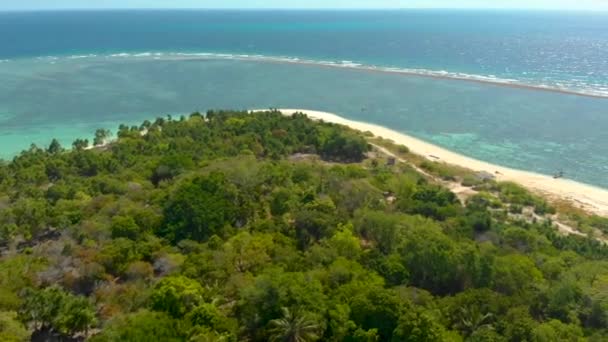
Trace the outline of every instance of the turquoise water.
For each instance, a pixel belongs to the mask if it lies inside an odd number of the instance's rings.
[[[561,168],[572,178],[594,184],[608,186],[605,175],[608,170],[607,100],[571,95],[452,80],[443,80],[332,67],[257,61],[238,61],[226,59],[164,60],[142,58],[133,60],[83,59],[78,61],[58,60],[53,64],[42,64],[35,60],[14,62],[10,73],[19,77],[3,77],[6,81],[0,84],[0,103],[4,103],[4,112],[13,113],[1,119],[0,140],[3,155],[8,157],[33,142],[44,145],[54,136],[67,145],[76,137],[91,134],[97,127],[116,127],[120,122],[135,124],[152,117],[215,108],[307,108],[334,112],[349,118],[371,122],[399,130],[480,159],[508,166],[550,174]]]
[[[569,178],[608,188],[608,99],[503,86],[510,83],[602,96],[608,87],[608,16],[595,14],[452,12],[437,11],[365,12],[152,12],[0,13],[0,157],[9,158],[32,143],[47,145],[53,137],[68,145],[77,137],[89,137],[99,127],[115,128],[121,123],[135,124],[157,116],[218,108],[304,108],[334,112],[352,119],[371,122],[399,130],[473,157],[506,166],[550,174],[562,169]],[[405,75],[403,71],[488,81],[496,84]]]

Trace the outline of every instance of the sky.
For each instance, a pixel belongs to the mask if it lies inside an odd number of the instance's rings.
[[[351,8],[495,8],[548,9],[561,10],[565,9],[608,10],[608,0],[0,0],[0,10],[37,10],[60,9],[87,9],[110,8],[342,8],[346,9]]]

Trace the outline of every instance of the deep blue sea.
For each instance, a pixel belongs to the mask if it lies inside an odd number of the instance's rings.
[[[498,164],[548,174],[563,170],[568,178],[608,188],[608,13],[562,12],[410,10],[406,11],[184,11],[0,12],[0,157],[9,158],[33,143],[45,146],[54,136],[68,146],[76,137],[88,137],[98,127],[116,128],[120,123],[134,124],[157,116],[217,108],[254,108],[283,107],[323,110],[393,128],[473,157]]]

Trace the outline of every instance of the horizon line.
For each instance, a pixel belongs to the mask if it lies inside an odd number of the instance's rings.
[[[608,12],[608,8],[538,8],[512,7],[363,7],[359,8],[321,7],[311,8],[303,7],[299,8],[271,7],[266,8],[262,7],[258,8],[248,7],[239,8],[235,7],[194,7],[190,8],[184,7],[143,7],[139,8],[135,7],[123,7],[73,8],[65,7],[67,8],[51,8],[29,9],[0,9],[0,13],[11,12],[48,12],[71,11],[130,11],[134,10],[149,11],[161,11],[165,10],[172,11],[397,11],[420,10],[435,10],[439,11],[443,10],[464,11],[524,11],[547,12]]]

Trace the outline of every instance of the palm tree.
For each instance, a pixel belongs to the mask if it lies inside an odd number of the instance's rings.
[[[295,315],[287,308],[282,308],[283,316],[282,318],[270,321],[271,330],[269,330],[271,342],[306,342],[315,341],[319,338],[318,334],[319,326],[313,321],[304,315]]]
[[[493,313],[488,313],[482,314],[478,307],[472,307],[468,309],[464,307],[460,308],[462,316],[461,317],[461,323],[468,336],[472,334],[476,331],[482,329],[488,329],[493,330],[493,326],[490,322],[493,317]]]

